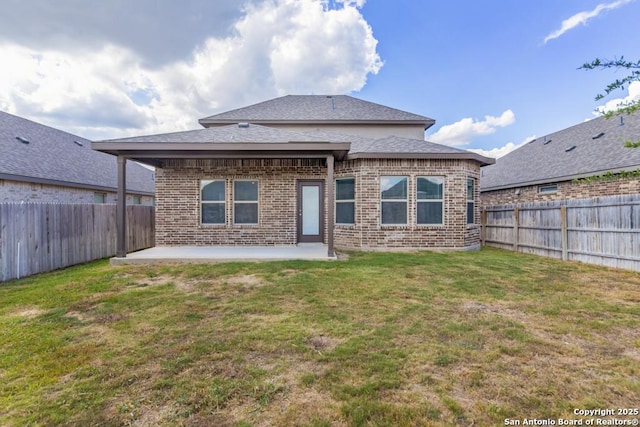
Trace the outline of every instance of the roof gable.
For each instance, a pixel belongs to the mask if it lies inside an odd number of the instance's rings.
[[[640,114],[616,116],[610,119],[600,117],[542,137],[538,138],[497,160],[495,165],[482,168],[481,187],[483,191],[511,188],[548,182],[564,181],[611,171],[631,170],[640,168],[640,149],[632,149],[624,147],[624,140],[640,140]]]
[[[264,123],[364,123],[369,124],[379,122],[391,123],[422,124],[427,128],[436,122],[430,118],[344,95],[288,95],[260,103],[210,116],[199,120],[200,124],[204,126],[243,122]]]
[[[117,189],[117,161],[113,156],[91,150],[91,141],[78,136],[0,111],[0,175],[6,179],[54,181],[62,185]],[[127,169],[127,186],[130,191],[154,194],[153,171],[129,161]]]

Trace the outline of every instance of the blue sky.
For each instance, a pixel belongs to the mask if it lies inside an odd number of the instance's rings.
[[[594,96],[623,71],[577,71],[578,66],[597,57],[640,59],[640,0],[541,0],[534,2],[507,0],[472,1],[364,0],[255,0],[249,3],[235,0],[190,0],[171,2],[113,0],[99,3],[70,0],[3,0],[0,32],[0,109],[94,139],[101,139],[197,128],[197,118],[290,93],[343,93],[437,119],[436,125],[425,134],[428,140],[496,155],[502,154],[525,141],[585,121],[602,102],[594,102]],[[606,99],[640,96],[640,82],[629,90]]]
[[[361,92],[362,96],[428,115],[437,120],[435,130],[440,126],[455,123],[466,117],[483,122],[485,115],[498,116],[510,109],[515,115],[515,123],[503,127],[488,135],[474,135],[467,148],[489,149],[503,146],[508,142],[520,143],[531,136],[539,136],[585,121],[598,105],[593,97],[622,72],[586,71],[577,69],[581,64],[597,57],[613,58],[623,55],[629,59],[640,59],[640,2],[622,3],[615,9],[604,9],[597,15],[545,43],[545,38],[561,28],[563,21],[585,11],[591,12],[600,5],[616,3],[597,1],[542,1],[530,2],[498,0],[482,2],[459,1],[439,2],[423,2],[398,0],[391,9],[385,2],[370,1],[361,9],[379,41],[378,50],[385,64],[378,74],[371,77]]]

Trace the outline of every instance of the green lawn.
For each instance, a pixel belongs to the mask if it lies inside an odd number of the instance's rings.
[[[109,267],[105,260],[0,285],[0,425],[178,425],[233,426],[505,425],[505,419],[575,418],[573,409],[637,408],[640,402],[640,274],[548,259],[485,248],[481,252],[401,254],[351,253],[347,261],[247,263],[145,267]]]

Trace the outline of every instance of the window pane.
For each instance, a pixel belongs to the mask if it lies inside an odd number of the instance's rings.
[[[258,181],[234,181],[234,201],[258,201]]]
[[[320,234],[320,187],[317,185],[304,185],[302,188],[302,235],[311,235],[315,236]]]
[[[336,223],[343,224],[354,224],[355,213],[354,210],[354,202],[340,202],[336,204]]]
[[[417,199],[443,199],[443,195],[444,179],[441,177],[417,177]]]
[[[474,203],[472,202],[467,202],[467,222],[468,224],[472,224],[475,222],[474,217]]]
[[[407,224],[407,202],[382,202],[382,224]]]
[[[417,224],[443,224],[443,209],[442,202],[418,202],[417,207]]]
[[[225,181],[201,181],[201,197],[202,201],[225,201]]]
[[[355,199],[355,179],[350,178],[348,179],[342,179],[336,180],[336,200],[351,200]]]
[[[474,190],[475,184],[474,179],[468,177],[467,182],[467,200],[469,201],[473,201],[475,192]]]
[[[258,203],[234,203],[234,222],[237,224],[258,224]]]
[[[541,193],[550,193],[557,192],[558,189],[557,185],[551,185],[547,186],[539,187],[538,192]]]
[[[391,199],[407,199],[407,177],[386,176],[382,176],[381,179],[381,197],[386,200]]]
[[[202,211],[201,215],[203,224],[225,224],[225,213],[224,209],[225,205],[224,203],[206,203],[202,205]]]

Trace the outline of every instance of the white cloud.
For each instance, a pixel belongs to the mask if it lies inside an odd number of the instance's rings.
[[[515,123],[515,115],[511,109],[504,111],[499,117],[489,116],[485,116],[485,120],[479,121],[469,118],[464,118],[459,121],[452,124],[443,126],[433,134],[426,137],[430,141],[451,146],[461,146],[468,145],[475,136],[482,136],[494,133],[498,127],[504,127]]]
[[[520,143],[516,144],[517,143],[509,142],[501,147],[497,147],[489,150],[479,149],[474,149],[472,148],[467,150],[483,155],[487,157],[494,158],[499,158],[504,156],[526,144],[537,137],[533,135],[526,138]]]
[[[580,25],[585,25],[591,19],[598,16],[602,12],[618,8],[635,0],[618,0],[613,2],[600,4],[590,11],[582,11],[562,21],[561,28],[552,32],[544,38],[544,43],[561,36],[568,31]]]
[[[210,38],[194,49],[189,60],[169,63],[159,68],[151,68],[146,61],[131,49],[111,43],[101,49],[67,52],[52,49],[38,50],[14,44],[0,45],[0,62],[12,65],[0,67],[0,109],[95,139],[198,128],[197,119],[224,110],[238,107],[288,93],[347,93],[360,90],[366,83],[368,74],[376,74],[383,64],[376,50],[377,42],[370,27],[359,11],[364,1],[344,1],[340,8],[330,8],[326,0],[272,0],[248,5],[228,36]]]
[[[603,113],[616,110],[620,106],[632,102],[636,101],[640,101],[640,81],[634,81],[629,84],[627,88],[628,90],[628,94],[626,97],[622,98],[613,99],[607,102],[603,105],[598,107],[594,113],[594,115],[598,116]]]

